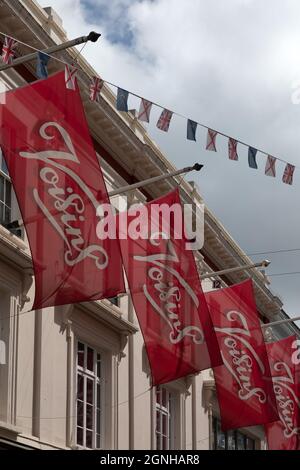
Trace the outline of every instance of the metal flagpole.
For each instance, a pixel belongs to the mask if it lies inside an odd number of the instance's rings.
[[[203,165],[196,163],[192,166],[186,167],[180,170],[177,170],[172,172],[154,177],[138,182],[134,184],[125,186],[112,191],[108,193],[109,198],[110,197],[121,194],[125,192],[158,182],[167,178],[176,176],[193,171],[199,171],[202,169]]]
[[[273,322],[261,325],[262,328],[266,328],[275,326],[288,323],[294,322],[300,320],[300,316],[297,316],[299,317],[284,319],[285,320],[280,320]]]
[[[230,268],[215,272],[201,275],[200,278],[201,280],[209,278],[217,277],[218,276],[227,274],[246,270],[255,268],[262,267],[264,268],[269,266],[271,262],[267,260],[263,260],[263,261],[253,264],[246,265],[233,268]]]
[[[206,274],[200,276],[201,280],[218,276],[225,274],[236,272],[244,270],[251,269],[259,267],[266,267],[270,265],[270,261],[266,260],[262,260],[264,261],[257,263],[240,267],[225,269],[224,270]],[[291,323],[300,320],[300,316],[297,316],[297,317],[280,320],[273,322],[265,324],[261,324],[261,327],[264,328],[273,327],[279,325]]]
[[[40,51],[46,54],[50,54],[64,50],[69,48],[89,41],[96,42],[102,34],[91,31],[88,36],[82,36],[58,45],[51,46],[50,48],[44,49]],[[13,63],[0,65],[0,71],[3,71],[29,61],[35,59],[38,51],[34,52],[18,58],[11,62]]]
[[[187,173],[191,171],[200,171],[204,166],[198,163],[196,163],[192,166],[191,166],[165,174],[154,177],[138,182],[134,184],[125,186],[112,191],[108,193],[109,197],[115,196],[131,190],[146,186],[168,178],[176,176]],[[24,225],[22,219],[18,219],[20,220],[15,220],[6,224],[2,224],[8,229],[16,229]],[[36,216],[34,219],[26,221],[28,224],[37,220]]]

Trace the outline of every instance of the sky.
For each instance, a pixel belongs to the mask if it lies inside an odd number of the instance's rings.
[[[60,16],[70,39],[94,30],[103,34],[97,44],[88,43],[82,53],[102,78],[170,109],[297,166],[292,187],[281,182],[284,164],[277,162],[277,175],[275,179],[264,175],[266,156],[257,153],[258,170],[248,168],[247,147],[238,145],[239,161],[229,161],[227,153],[227,140],[219,135],[217,139],[217,153],[205,151],[206,130],[198,127],[197,142],[186,141],[186,120],[174,115],[168,134],[158,130],[155,126],[161,110],[154,107],[148,131],[168,158],[179,168],[198,162],[205,165],[201,172],[188,175],[187,180],[195,180],[206,204],[247,254],[286,250],[294,251],[275,253],[266,253],[250,256],[256,261],[267,258],[272,262],[266,273],[273,274],[300,271],[300,105],[295,102],[300,96],[300,2],[296,0],[225,0],[184,0],[39,0],[42,6],[52,6]],[[299,295],[300,275],[271,276],[271,290],[283,300],[286,312],[292,316],[300,315]],[[129,107],[138,109],[139,101],[130,96]]]

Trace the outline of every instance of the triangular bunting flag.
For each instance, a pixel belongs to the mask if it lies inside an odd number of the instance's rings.
[[[138,120],[149,123],[150,118],[150,114],[152,106],[152,102],[145,100],[147,99],[141,98],[140,107],[139,109]]]
[[[238,160],[237,146],[237,142],[235,139],[231,138],[229,138],[228,143],[228,155],[230,160]]]
[[[255,169],[259,168],[257,166],[256,159],[257,149],[250,147],[249,146],[248,153],[248,159],[249,167]]]
[[[129,93],[128,91],[121,88],[118,88],[117,93],[116,107],[118,111],[127,112],[128,112],[128,104],[127,104]]]
[[[104,81],[100,78],[95,76],[92,79],[90,87],[90,100],[93,101],[98,101],[99,95],[104,83]]]
[[[196,141],[196,135],[197,123],[189,119],[187,121],[187,139],[190,140]]]
[[[13,39],[9,37],[5,37],[4,42],[2,49],[1,61],[5,64],[7,65],[12,63],[15,54],[14,50],[17,44],[17,42]]]
[[[276,162],[276,158],[269,155],[268,155],[265,168],[265,175],[273,177],[276,177],[276,171],[275,166]]]
[[[282,181],[286,184],[292,185],[293,183],[293,175],[295,168],[295,166],[290,164],[287,164],[284,171],[283,178],[282,176]]]
[[[74,67],[74,66],[66,64],[65,69],[65,80],[66,88],[70,90],[76,90],[76,80],[77,68]]]
[[[173,113],[173,112],[166,109],[163,109],[162,113],[161,114],[157,123],[157,128],[163,131],[167,132],[169,128],[170,123]]]
[[[49,77],[48,76],[48,72],[47,67],[50,57],[50,56],[42,52],[38,52],[37,55],[37,70],[36,68],[37,77],[41,79]]]
[[[217,132],[210,129],[208,129],[207,135],[207,139],[206,150],[215,151],[216,153],[216,140]]]

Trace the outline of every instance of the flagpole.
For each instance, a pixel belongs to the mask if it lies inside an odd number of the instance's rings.
[[[233,268],[230,268],[219,271],[214,272],[201,275],[200,278],[202,280],[228,274],[231,273],[242,271],[255,268],[262,267],[264,268],[269,266],[271,261],[265,260],[262,261],[257,263],[237,267]]]
[[[91,31],[88,36],[82,36],[66,42],[51,47],[40,51],[48,55],[63,50],[67,49],[71,47],[85,43],[89,41],[96,42],[102,34]],[[11,62],[13,63],[0,65],[0,72],[11,68],[29,61],[35,59],[38,51],[34,52],[18,58]]]
[[[131,185],[127,185],[119,188],[108,193],[109,197],[115,196],[131,190],[146,186],[163,180],[193,171],[200,171],[204,166],[198,163],[196,163],[192,166],[186,167],[169,173],[154,177],[135,183]],[[17,229],[25,225],[22,220],[23,219],[19,219],[2,225],[6,228],[10,230],[11,229]],[[35,216],[32,220],[28,220],[27,223],[35,222],[38,219]]]
[[[275,326],[283,324],[291,323],[292,322],[298,321],[300,320],[300,316],[297,317],[280,320],[274,322],[263,324],[261,326],[262,328],[266,328]]]
[[[131,185],[127,185],[123,187],[119,188],[108,193],[109,198],[110,197],[115,196],[129,191],[155,183],[168,178],[177,176],[192,171],[200,171],[203,167],[204,166],[198,163],[196,163],[192,166],[186,167],[182,169],[178,170],[165,174],[150,178],[136,183]]]

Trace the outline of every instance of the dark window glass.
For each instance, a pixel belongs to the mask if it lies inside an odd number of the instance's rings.
[[[86,407],[86,425],[87,429],[93,430],[93,406],[87,404]]]
[[[88,347],[87,350],[87,369],[91,371],[94,371],[94,353],[93,349],[92,349]]]
[[[77,425],[81,427],[83,427],[84,418],[83,414],[84,414],[83,406],[83,402],[78,400],[77,403]]]
[[[84,367],[84,346],[83,344],[79,342],[78,345],[78,364],[80,367]]]
[[[79,427],[77,427],[77,444],[82,446],[83,444],[83,429]]]
[[[93,435],[92,431],[86,431],[86,447],[89,448],[93,448]]]

